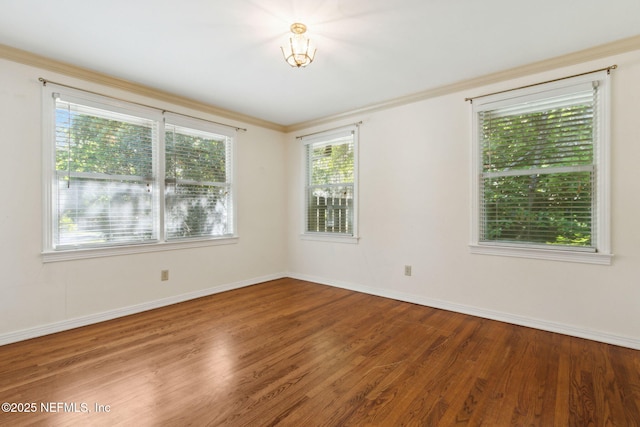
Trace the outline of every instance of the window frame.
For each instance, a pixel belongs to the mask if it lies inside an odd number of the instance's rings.
[[[226,236],[235,235],[237,221],[236,212],[235,182],[234,175],[236,169],[235,158],[235,139],[231,132],[227,129],[222,129],[213,123],[189,117],[182,116],[178,114],[165,112],[164,115],[163,132],[162,136],[163,154],[162,165],[163,171],[163,193],[165,196],[161,202],[163,214],[161,217],[164,242],[191,241],[201,239],[201,240],[222,239]],[[227,188],[230,195],[231,202],[227,213],[230,213],[227,219],[227,227],[232,231],[226,235],[211,237],[202,236],[200,237],[168,237],[167,226],[164,221],[166,217],[166,189],[167,171],[165,170],[167,149],[164,139],[165,139],[167,123],[171,126],[176,126],[210,134],[215,134],[227,138],[226,144],[231,145],[225,148],[225,176],[227,177],[225,182],[200,182],[197,184],[218,187],[223,187]],[[182,181],[186,181],[179,179],[176,181]]]
[[[612,257],[610,243],[610,88],[610,76],[606,70],[546,83],[539,84],[472,99],[472,142],[471,169],[472,173],[471,188],[471,231],[470,252],[474,254],[482,254],[607,265],[611,265]],[[595,206],[592,216],[596,233],[595,252],[565,246],[539,245],[522,243],[486,242],[480,241],[481,197],[482,154],[480,132],[479,112],[510,105],[517,105],[533,99],[543,99],[551,92],[571,92],[572,88],[591,82],[598,82],[598,101],[594,118],[597,135],[597,142],[594,146],[594,161],[596,174],[594,190]]]
[[[302,142],[301,146],[302,182],[301,190],[302,198],[302,203],[301,214],[302,220],[300,237],[304,240],[357,244],[359,240],[358,214],[359,194],[358,188],[359,152],[359,126],[355,124],[334,129],[315,133],[297,138]],[[353,145],[353,203],[352,234],[345,233],[323,232],[308,231],[308,197],[309,179],[311,171],[309,168],[308,147],[313,144],[325,144],[332,140],[349,133],[352,133]]]
[[[42,121],[43,131],[42,180],[43,184],[42,249],[41,253],[43,262],[51,262],[162,251],[237,243],[237,198],[235,189],[236,157],[235,153],[236,129],[216,124],[207,120],[186,116],[99,94],[52,83],[47,83],[42,89]],[[54,248],[54,222],[56,218],[54,202],[56,181],[56,100],[53,95],[57,93],[61,94],[64,100],[100,109],[132,115],[154,120],[156,128],[156,140],[152,141],[154,178],[152,186],[156,189],[152,197],[154,239],[145,242],[123,243],[107,245]],[[227,179],[232,191],[230,211],[231,230],[228,234],[217,236],[203,236],[170,240],[166,239],[165,218],[165,120],[169,116],[172,123],[202,131],[214,133],[228,138],[230,163],[226,168],[232,172]]]

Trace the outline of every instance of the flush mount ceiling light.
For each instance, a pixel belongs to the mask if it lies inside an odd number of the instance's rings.
[[[316,49],[308,38],[304,34],[307,29],[306,25],[299,23],[293,23],[290,28],[292,35],[288,38],[288,42],[281,49],[285,59],[288,64],[295,68],[305,67],[311,63],[315,57]]]

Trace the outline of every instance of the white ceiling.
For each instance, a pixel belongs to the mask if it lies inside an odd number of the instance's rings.
[[[40,55],[183,96],[231,111],[287,126],[342,113],[476,77],[550,58],[640,34],[640,0],[238,0],[0,0],[0,43]],[[307,24],[308,33],[318,47],[315,61],[305,69],[293,69],[285,63],[279,48],[288,33],[290,24],[297,21]]]

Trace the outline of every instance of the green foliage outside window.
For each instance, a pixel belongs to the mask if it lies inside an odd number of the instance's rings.
[[[168,238],[181,238],[226,233],[226,217],[227,207],[230,202],[229,187],[225,184],[227,179],[226,150],[226,138],[218,139],[188,134],[183,131],[172,131],[173,126],[168,126],[170,130],[165,133],[166,155],[166,225]]]
[[[481,241],[521,242],[588,247],[592,245],[592,198],[594,194],[594,180],[593,113],[591,105],[574,105],[568,107],[516,114],[495,113],[490,111],[481,113],[482,175],[481,189],[483,196],[481,227]]]
[[[57,126],[56,171],[85,172],[127,176],[152,176],[152,158],[151,154],[152,138],[152,127],[139,125],[82,114],[73,114],[70,118],[68,126]],[[66,114],[64,110],[59,110],[59,114]]]
[[[58,183],[56,197],[56,221],[54,235],[54,246],[82,246],[115,243],[144,242],[155,238],[156,210],[154,204],[158,172],[154,170],[154,152],[157,148],[156,122],[58,101],[56,117],[55,169]],[[228,207],[231,203],[230,185],[228,181],[227,154],[227,138],[216,135],[167,125],[165,136],[165,223],[167,239],[221,235],[228,234]]]

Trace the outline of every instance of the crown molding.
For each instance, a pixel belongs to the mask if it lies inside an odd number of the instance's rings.
[[[114,77],[91,70],[41,56],[5,45],[0,44],[0,58],[4,58],[12,61],[112,87],[173,104],[232,120],[286,133],[297,131],[342,120],[348,119],[437,97],[459,92],[559,68],[578,64],[640,49],[640,35],[637,35],[568,54],[544,60],[431,89],[337,114],[286,126],[217,107],[188,98]]]
[[[250,116],[220,108],[185,97],[115,77],[92,70],[52,59],[5,45],[0,44],[0,57],[15,62],[47,70],[64,75],[123,90],[150,98],[210,114],[227,119],[278,131],[284,132],[286,128],[282,125],[260,119]]]
[[[476,88],[513,79],[599,59],[640,49],[640,35],[638,35],[568,54],[493,73],[482,76],[445,85],[379,103],[369,105],[342,113],[291,125],[285,127],[285,132],[288,133],[334,122],[340,120],[352,119],[376,112],[420,101]]]

